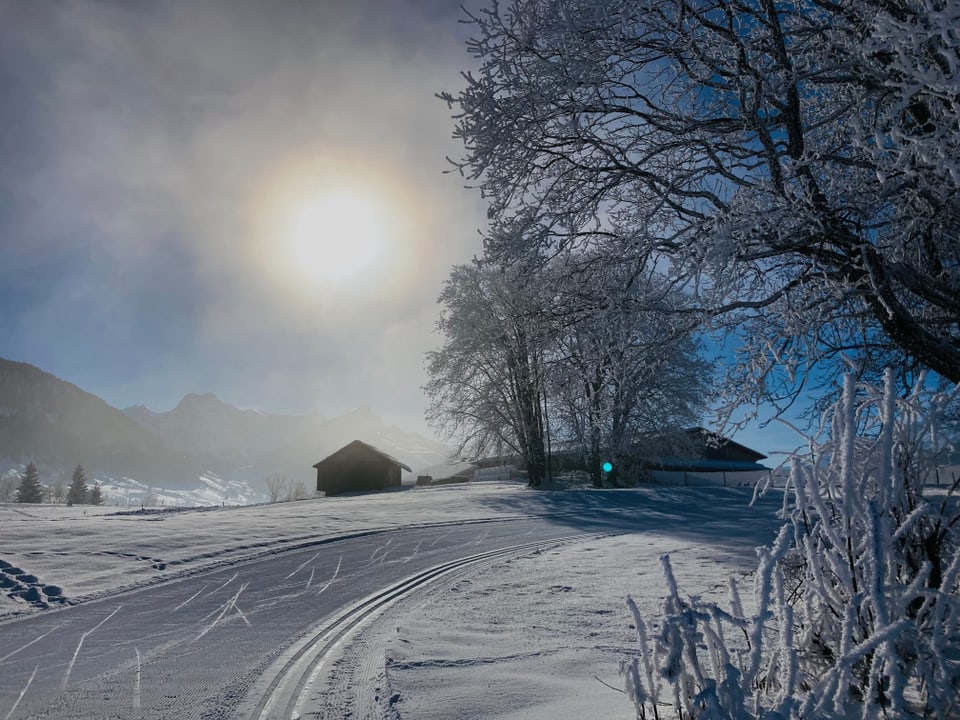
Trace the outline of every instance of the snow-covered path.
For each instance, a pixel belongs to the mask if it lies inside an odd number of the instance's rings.
[[[614,491],[535,492],[518,483],[487,482],[269,505],[168,511],[117,512],[116,508],[0,505],[0,560],[32,580],[19,585],[36,588],[42,602],[49,599],[41,593],[46,586],[60,589],[64,599],[79,601],[108,597],[123,590],[141,587],[250,559],[309,545],[321,539],[380,529],[421,527],[480,520],[545,517],[574,528],[587,521],[595,527],[613,527],[636,520],[648,529],[708,538],[712,544],[744,548],[769,540],[765,532],[753,533],[756,513],[747,507],[749,496],[742,490],[719,488],[672,488]],[[0,587],[0,620],[36,611],[35,603],[11,600]],[[0,565],[0,581],[14,576]]]
[[[62,596],[73,602],[106,597],[127,589],[146,586],[251,559],[310,545],[318,540],[381,529],[405,528],[473,520],[523,517],[536,510],[536,496],[515,483],[486,483],[468,488],[461,486],[240,507],[134,511],[107,507],[48,505],[28,506],[12,504],[0,505],[0,560],[24,572],[38,590],[51,586],[62,589]],[[0,591],[0,620],[36,611],[35,604],[13,600]],[[513,501],[499,502],[501,496],[511,497]]]
[[[626,594],[635,597],[648,617],[656,617],[662,584],[658,561],[661,554],[669,551],[683,586],[704,596],[723,593],[729,574],[749,582],[750,564],[739,554],[714,553],[698,543],[643,533],[565,542],[549,549],[533,551],[463,571],[404,601],[354,635],[312,687],[301,717],[426,720],[508,718],[515,720],[565,720],[635,718],[634,710],[620,689],[619,662],[636,652],[631,619],[624,603]]]
[[[515,544],[523,537],[539,538],[569,534],[568,529],[537,519],[460,525],[456,527],[390,531],[330,542],[184,578],[180,580],[10,622],[0,628],[0,641],[6,649],[0,661],[0,710],[16,709],[11,717],[79,717],[196,718],[249,716],[237,707],[263,673],[270,674],[273,660],[287,647],[345,607],[380,588],[452,558]],[[271,712],[263,717],[289,716]]]
[[[743,491],[704,489],[538,493],[517,486],[475,485],[217,512],[65,519],[44,518],[0,524],[1,555],[57,579],[72,598],[77,586],[102,600],[57,612],[34,611],[34,619],[0,625],[0,678],[0,711],[20,718],[26,709],[51,708],[96,710],[99,697],[114,697],[117,716],[160,717],[172,707],[193,707],[226,718],[271,659],[317,621],[358,596],[440,561],[451,547],[461,555],[536,538],[590,532],[628,534],[505,559],[441,582],[404,600],[345,645],[338,672],[357,660],[369,682],[380,683],[365,703],[369,717],[583,717],[576,709],[608,701],[612,718],[629,711],[624,698],[594,678],[619,687],[615,664],[632,645],[623,596],[630,592],[653,612],[661,593],[657,557],[665,551],[680,559],[678,573],[690,592],[708,592],[729,574],[750,570],[754,546],[768,541],[775,525],[772,501],[752,510]],[[115,594],[129,581],[124,570],[144,563],[143,556],[181,568],[178,582],[164,583],[167,571],[155,568],[140,584],[151,586],[144,592]],[[311,705],[322,718],[348,701],[319,674],[311,690]],[[54,547],[74,546],[81,537],[116,551],[105,555],[75,551],[69,556],[78,565],[56,564]],[[317,541],[352,533],[356,538],[317,545]],[[335,546],[353,549],[335,557],[325,550]],[[135,612],[139,596],[152,600]],[[176,628],[171,616],[188,618]],[[200,696],[189,687],[212,689]],[[375,528],[400,528],[365,535]]]

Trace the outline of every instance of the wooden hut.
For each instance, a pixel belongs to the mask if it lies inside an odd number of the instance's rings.
[[[313,466],[317,471],[317,491],[323,491],[327,496],[343,493],[381,490],[401,486],[401,470],[412,471],[408,466],[369,444],[357,440],[350,443]]]

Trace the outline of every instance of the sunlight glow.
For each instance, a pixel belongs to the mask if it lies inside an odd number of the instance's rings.
[[[358,161],[357,156],[325,158],[325,162],[279,163],[275,172],[266,174],[250,200],[255,227],[250,259],[256,272],[287,312],[305,312],[301,319],[312,324],[333,324],[345,322],[344,313],[361,316],[377,307],[410,297],[425,262],[421,251],[431,233],[434,211],[427,214],[401,171]]]
[[[311,200],[298,211],[293,219],[291,236],[294,259],[300,270],[317,281],[337,285],[357,279],[365,272],[374,269],[383,259],[387,248],[388,232],[386,224],[376,203],[357,193],[346,191],[334,191]]]

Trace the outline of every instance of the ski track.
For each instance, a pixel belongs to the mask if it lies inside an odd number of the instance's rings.
[[[243,583],[239,589],[224,605],[219,608],[220,612],[216,619],[195,637],[194,641],[201,639],[215,627],[231,608],[235,609],[247,625],[250,625],[249,621],[239,608],[236,606],[236,602],[249,583]]]
[[[60,629],[63,625],[57,625],[33,640],[10,652],[0,658],[0,664],[11,657],[22,651],[43,639],[55,631]]]
[[[318,551],[309,559],[305,561],[298,566],[286,576],[282,579],[287,580],[296,575],[299,571],[312,562],[319,556],[320,552]]]
[[[175,612],[181,609],[189,603],[200,595],[206,589],[207,585],[204,585],[202,588],[178,605],[173,608],[171,612]]]
[[[141,690],[142,670],[141,656],[138,648],[135,648],[136,656],[136,670],[134,683],[133,700],[133,706],[135,710],[139,712],[141,708],[142,698]]]
[[[102,626],[115,615],[123,606],[121,603],[116,609],[103,619],[95,626],[81,635],[72,657],[66,670],[65,675],[61,684],[61,691],[65,690],[68,684],[74,666],[83,644],[86,638]]]
[[[3,720],[10,720],[26,693],[33,681],[40,666],[36,666],[30,676],[26,684],[19,694],[17,699]]]
[[[339,573],[341,567],[342,561],[342,554],[339,559],[336,567],[334,572],[332,576],[316,594],[318,596],[328,589],[328,588],[336,579]]]
[[[430,545],[432,547],[434,546],[442,540],[449,536],[451,533],[452,535],[453,530],[450,530],[445,533],[434,540]]]
[[[411,554],[401,561],[401,564],[405,564],[411,561],[418,553],[422,545],[423,541],[422,538],[416,545],[413,550]]]

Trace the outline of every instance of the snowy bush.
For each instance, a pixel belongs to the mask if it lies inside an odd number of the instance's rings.
[[[831,431],[809,439],[809,452],[794,457],[784,501],[785,524],[771,546],[760,549],[753,590],[755,609],[745,614],[736,583],[731,579],[728,607],[681,594],[667,556],[661,558],[667,587],[660,629],[652,636],[632,599],[627,601],[636,623],[640,654],[622,664],[627,689],[640,719],[661,717],[755,719],[960,717],[960,520],[952,491],[936,502],[923,498],[923,483],[947,444],[939,431],[944,409],[959,397],[926,391],[923,378],[905,400],[896,396],[893,373],[887,372],[883,387],[857,386],[848,377],[840,400],[825,417]]]

